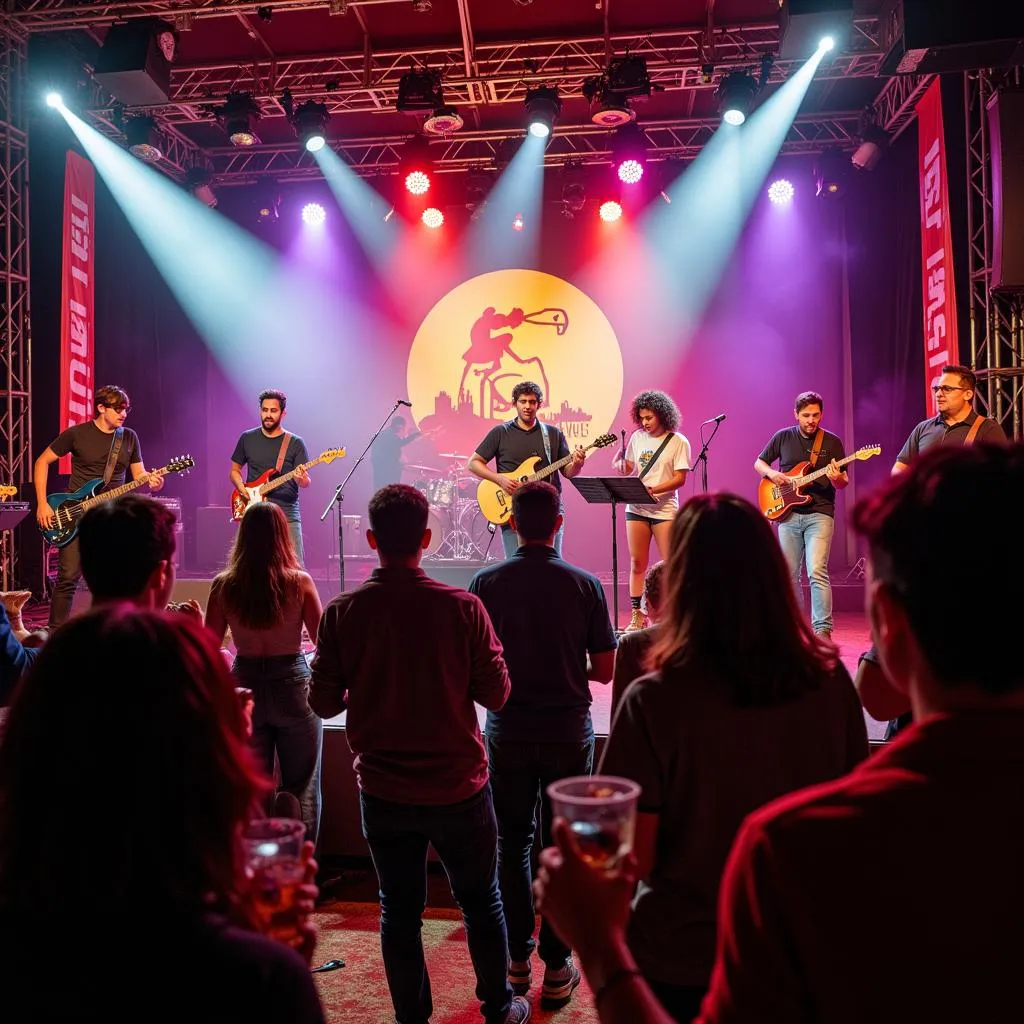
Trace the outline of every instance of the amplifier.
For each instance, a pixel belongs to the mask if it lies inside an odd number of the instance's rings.
[[[184,540],[184,526],[181,499],[176,496],[164,496],[157,494],[150,495],[151,499],[161,504],[173,514],[176,520],[175,531],[175,551],[173,562],[176,569],[181,565]]]

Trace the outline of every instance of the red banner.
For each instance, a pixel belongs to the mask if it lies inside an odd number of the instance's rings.
[[[933,409],[933,398],[930,388],[944,365],[960,363],[959,356],[952,241],[951,236],[940,83],[937,75],[916,106],[918,125],[925,353],[925,408],[930,413]]]
[[[66,159],[63,230],[60,378],[60,431],[94,418],[93,394],[94,390],[94,252],[93,237],[94,215],[94,169],[90,162],[75,152],[68,151]],[[71,458],[69,454],[59,461],[59,472],[69,474]]]

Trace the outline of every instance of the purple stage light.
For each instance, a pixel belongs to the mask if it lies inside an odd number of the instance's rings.
[[[303,208],[302,213],[302,218],[305,224],[313,226],[323,224],[326,218],[326,212],[323,206],[318,203],[311,203],[306,204]]]
[[[619,179],[626,184],[635,184],[639,182],[643,176],[644,168],[640,161],[632,158],[629,158],[622,161],[619,165],[617,171]]]
[[[768,189],[768,195],[771,202],[777,205],[784,205],[790,203],[794,197],[795,191],[793,184],[787,179],[781,178],[772,182]]]

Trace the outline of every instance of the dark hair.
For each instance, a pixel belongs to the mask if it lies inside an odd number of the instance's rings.
[[[280,507],[269,501],[261,501],[250,506],[243,515],[232,547],[228,567],[213,580],[213,587],[221,592],[225,607],[236,613],[242,625],[251,629],[268,629],[279,623],[287,606],[297,601],[299,592],[297,573],[300,569],[285,516]]]
[[[651,603],[660,610],[661,606],[665,561],[660,560],[649,566],[644,577],[643,590],[644,596],[650,607]]]
[[[397,430],[405,426],[405,419],[401,416],[394,416],[391,421],[390,426],[392,430]]]
[[[65,925],[73,906],[80,941],[101,922],[140,904],[140,879],[144,879],[144,900],[156,921],[168,914],[201,915],[211,897],[222,904],[231,900],[241,882],[235,847],[237,829],[253,812],[270,783],[261,777],[250,754],[242,710],[222,654],[209,631],[185,618],[117,603],[94,607],[55,630],[15,694],[0,751],[0,910],[40,934]],[[109,805],[103,787],[115,779],[130,807]]]
[[[557,518],[560,513],[560,496],[556,488],[545,481],[533,481],[524,484],[515,490],[512,496],[512,515],[515,520],[516,531],[524,541],[535,542],[550,539],[555,532]]]
[[[698,495],[683,504],[673,522],[665,568],[657,638],[651,650],[650,663],[669,677],[698,677],[719,683],[738,706],[771,706],[785,702],[820,684],[823,677],[837,669],[838,653],[833,644],[817,640],[799,610],[789,573],[778,543],[766,519],[750,502],[731,493]]]
[[[980,442],[967,447],[937,447],[925,452],[900,473],[854,507],[853,524],[868,542],[873,577],[891,588],[904,608],[914,637],[936,678],[945,686],[975,685],[991,695],[1002,695],[1024,688],[1024,662],[1007,655],[1006,641],[1019,633],[1021,604],[1018,590],[1005,600],[976,591],[957,601],[954,610],[941,598],[955,587],[970,589],[961,577],[953,575],[958,563],[955,551],[969,539],[992,538],[993,572],[1017,585],[1024,576],[1024,536],[1020,524],[1020,510],[1024,505],[1024,445]],[[998,495],[998,501],[976,501],[979,495]]]
[[[261,392],[257,399],[260,407],[265,400],[278,400],[281,410],[285,411],[287,400],[287,395],[283,391],[276,389],[268,389]]]
[[[379,489],[371,498],[368,508],[369,525],[374,534],[379,552],[386,557],[409,558],[422,549],[422,539],[427,527],[429,512],[429,503],[423,493],[416,488],[401,484],[392,484]]]
[[[662,391],[652,390],[647,390],[639,393],[632,399],[630,414],[633,422],[640,427],[640,409],[647,409],[654,413],[661,427],[667,431],[674,431],[679,425],[681,418],[679,410],[672,398]]]
[[[795,412],[800,413],[807,405],[817,404],[823,412],[823,400],[821,395],[813,391],[806,391],[797,395],[794,406]]]
[[[975,373],[967,366],[956,364],[942,366],[942,374],[956,374],[960,376],[962,387],[975,391],[977,386],[977,379]]]
[[[176,547],[175,536],[176,518],[170,510],[154,499],[138,494],[129,494],[120,499],[103,502],[89,509],[80,521],[78,536],[82,573],[94,598],[103,601],[133,599],[138,596],[161,561],[172,562]]]
[[[521,381],[513,387],[511,394],[513,404],[518,401],[519,396],[528,393],[535,396],[539,405],[543,404],[544,395],[542,390],[539,385],[531,381]]]
[[[94,392],[94,409],[97,416],[100,405],[113,408],[120,406],[130,409],[130,400],[126,391],[120,387],[115,385],[102,386]]]

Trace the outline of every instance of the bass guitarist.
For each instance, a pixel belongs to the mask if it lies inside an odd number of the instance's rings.
[[[125,482],[126,472],[130,470],[133,481],[149,475],[148,485],[154,493],[162,488],[165,480],[159,472],[148,473],[143,461],[139,439],[135,431],[123,426],[130,408],[129,396],[121,387],[104,385],[94,393],[95,419],[67,428],[47,447],[34,463],[33,478],[37,503],[36,521],[43,530],[54,526],[54,511],[46,500],[49,466],[67,454],[71,456],[71,473],[68,483],[69,490],[74,491],[92,479],[102,477],[106,488],[118,487]],[[57,578],[50,606],[49,629],[53,628],[69,618],[75,594],[82,575],[78,541],[76,537],[59,548]]]
[[[817,634],[831,640],[833,625],[833,605],[828,563],[834,528],[835,494],[849,485],[847,473],[836,463],[845,456],[841,438],[820,426],[823,408],[822,395],[807,390],[796,397],[794,409],[796,425],[776,432],[754,463],[755,472],[781,487],[788,486],[787,472],[802,463],[809,462],[812,468],[826,468],[826,476],[807,485],[805,492],[812,501],[796,507],[778,523],[778,536],[798,599],[802,604],[801,565],[805,564],[809,584],[812,627]],[[771,464],[779,460],[779,470],[773,470]]]
[[[544,396],[539,385],[531,381],[521,381],[512,390],[511,397],[517,411],[516,418],[491,429],[467,461],[466,469],[480,478],[498,484],[509,496],[521,485],[519,481],[503,475],[514,471],[526,460],[534,456],[539,456],[538,470],[570,455],[568,443],[561,429],[539,421],[538,412]],[[579,474],[587,455],[580,445],[571,454],[571,460],[560,472],[569,478]],[[513,557],[518,547],[518,536],[506,522],[501,527],[505,558]],[[559,527],[552,544],[561,558],[564,527]],[[561,494],[561,484],[558,474],[554,473],[548,480]],[[492,471],[487,464],[494,459],[497,471]]]
[[[232,455],[230,475],[232,486],[244,495],[246,490],[241,467],[246,466],[250,480],[254,480],[269,470],[275,470],[277,475],[289,472],[309,461],[305,442],[300,436],[286,432],[282,425],[286,413],[287,395],[282,391],[268,388],[258,396],[261,425],[241,434]],[[274,501],[282,510],[288,523],[292,543],[300,566],[304,565],[304,556],[298,488],[309,487],[310,478],[306,469],[299,469],[292,480],[267,493],[265,500]]]

